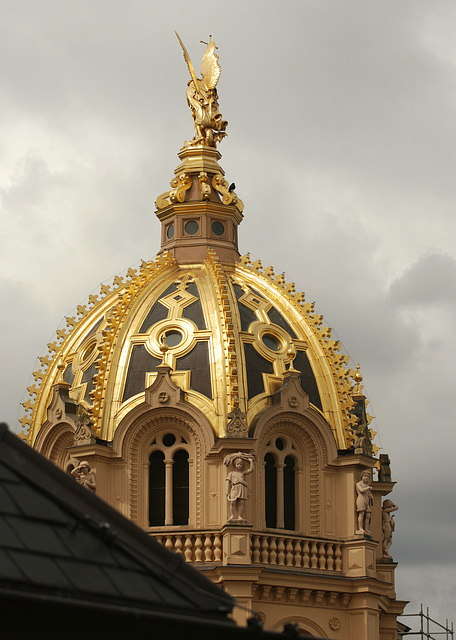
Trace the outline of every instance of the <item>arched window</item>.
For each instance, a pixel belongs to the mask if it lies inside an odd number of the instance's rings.
[[[173,524],[182,525],[188,524],[189,514],[189,471],[188,460],[189,456],[187,451],[183,450],[179,450],[174,454],[173,477]]]
[[[265,519],[266,527],[295,530],[296,526],[296,473],[295,452],[293,444],[283,437],[278,437],[268,442],[266,446],[268,451],[264,458],[265,488]]]
[[[169,433],[155,437],[151,447],[152,451],[149,457],[149,526],[180,525],[187,525],[189,517],[189,457],[186,440],[182,436]]]
[[[165,466],[164,461],[165,457],[163,451],[155,451],[150,455],[149,462],[149,522],[150,526],[157,526],[164,525],[165,519]]]
[[[277,483],[276,462],[274,457],[271,453],[267,453],[265,457],[265,511],[266,527],[271,528],[276,528],[277,524]]]
[[[295,462],[292,456],[285,456],[285,464],[283,473],[284,495],[284,529],[295,530],[295,506],[296,502],[295,477]]]

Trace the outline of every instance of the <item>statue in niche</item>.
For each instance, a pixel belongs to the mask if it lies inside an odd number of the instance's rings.
[[[380,466],[378,477],[379,481],[384,482],[391,482],[391,471],[389,455],[387,454],[380,454],[379,458]]]
[[[391,500],[388,499],[383,501],[382,510],[382,526],[383,536],[382,540],[383,558],[392,559],[391,555],[388,552],[392,542],[392,536],[395,529],[395,524],[394,517],[392,514],[393,511],[397,511],[399,507]]]
[[[227,135],[225,131],[228,123],[224,121],[222,115],[219,111],[218,98],[216,87],[221,71],[219,56],[215,53],[216,47],[210,35],[200,66],[201,79],[197,79],[196,74],[189,55],[179,35],[175,33],[183,50],[184,57],[192,79],[188,82],[187,91],[187,99],[194,122],[195,130],[195,135],[192,141],[185,145],[201,145],[213,147]]]
[[[242,516],[247,496],[247,484],[245,480],[246,476],[253,472],[254,468],[254,455],[242,452],[228,454],[224,459],[224,464],[228,467],[232,466],[233,470],[228,473],[226,480],[226,495],[230,505],[230,516],[227,521],[244,521]],[[250,464],[246,470],[245,467],[246,463]]]
[[[371,476],[370,471],[364,470],[361,475],[359,480],[356,484],[357,497],[356,501],[357,521],[357,527],[356,534],[371,534],[370,527],[373,499],[372,488],[370,484],[371,480]]]
[[[81,461],[73,470],[72,468],[71,475],[75,478],[77,482],[94,493],[96,490],[96,476],[94,470],[93,471],[87,461]]]

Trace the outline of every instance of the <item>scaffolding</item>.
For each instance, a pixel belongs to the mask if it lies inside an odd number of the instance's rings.
[[[412,636],[416,636],[421,640],[443,640],[442,635],[445,640],[454,640],[453,622],[451,622],[451,629],[448,619],[446,619],[445,626],[432,619],[429,614],[429,607],[426,608],[426,614],[424,612],[422,603],[420,613],[408,614],[404,614],[399,617],[403,618],[408,617],[414,620],[410,620],[410,622],[415,627],[419,626],[418,631],[404,625],[403,631],[399,633],[399,638],[408,638]]]

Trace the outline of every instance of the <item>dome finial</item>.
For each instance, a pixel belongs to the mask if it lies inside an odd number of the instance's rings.
[[[360,373],[360,365],[358,362],[356,369],[356,373],[353,378],[356,383],[356,387],[353,394],[357,395],[361,393],[360,385],[363,379],[363,377]]]
[[[63,374],[65,370],[65,363],[64,363],[62,358],[60,357],[58,362],[57,365],[58,374],[57,379],[57,384],[64,383],[64,381]]]
[[[162,360],[161,364],[163,365],[167,365],[168,363],[167,352],[169,351],[169,347],[165,340],[166,338],[165,334],[163,334],[160,339],[161,344],[160,345],[160,351],[162,354]]]
[[[298,371],[293,367],[293,362],[297,354],[296,349],[293,343],[290,343],[289,347],[287,351],[287,357],[288,357],[290,361],[288,369],[288,371]]]
[[[201,79],[197,78],[191,59],[179,35],[175,32],[183,51],[184,58],[190,73],[191,79],[187,86],[187,101],[190,107],[195,129],[195,135],[192,141],[185,143],[186,146],[200,145],[214,147],[226,136],[226,129],[228,122],[223,120],[219,108],[216,86],[221,73],[221,67],[218,61],[220,57],[215,53],[216,47],[211,35],[207,44],[200,66]]]

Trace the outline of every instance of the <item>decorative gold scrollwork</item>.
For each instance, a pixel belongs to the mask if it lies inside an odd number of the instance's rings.
[[[237,200],[237,196],[234,192],[230,192],[228,183],[221,174],[217,174],[213,176],[212,182],[212,186],[218,191],[222,194],[222,200],[223,204],[227,205],[232,204],[236,204]]]
[[[185,200],[185,192],[191,187],[192,181],[190,177],[187,174],[183,173],[177,177],[172,180],[170,184],[173,189],[169,193],[169,197],[171,202],[178,202],[183,203]]]
[[[230,190],[228,183],[221,174],[215,174],[212,179],[212,184],[213,188],[217,190],[222,196],[222,203],[226,205],[230,205],[231,204],[236,206],[238,210],[242,213],[244,206],[243,202],[238,198],[234,190]]]
[[[168,199],[170,191],[167,191],[157,197],[155,201],[155,203],[157,210],[160,210],[165,208],[171,204],[169,200]]]
[[[201,199],[202,201],[211,199],[210,198],[211,191],[209,183],[207,185],[208,176],[206,172],[203,171],[199,173],[198,178],[200,186],[201,194]]]

